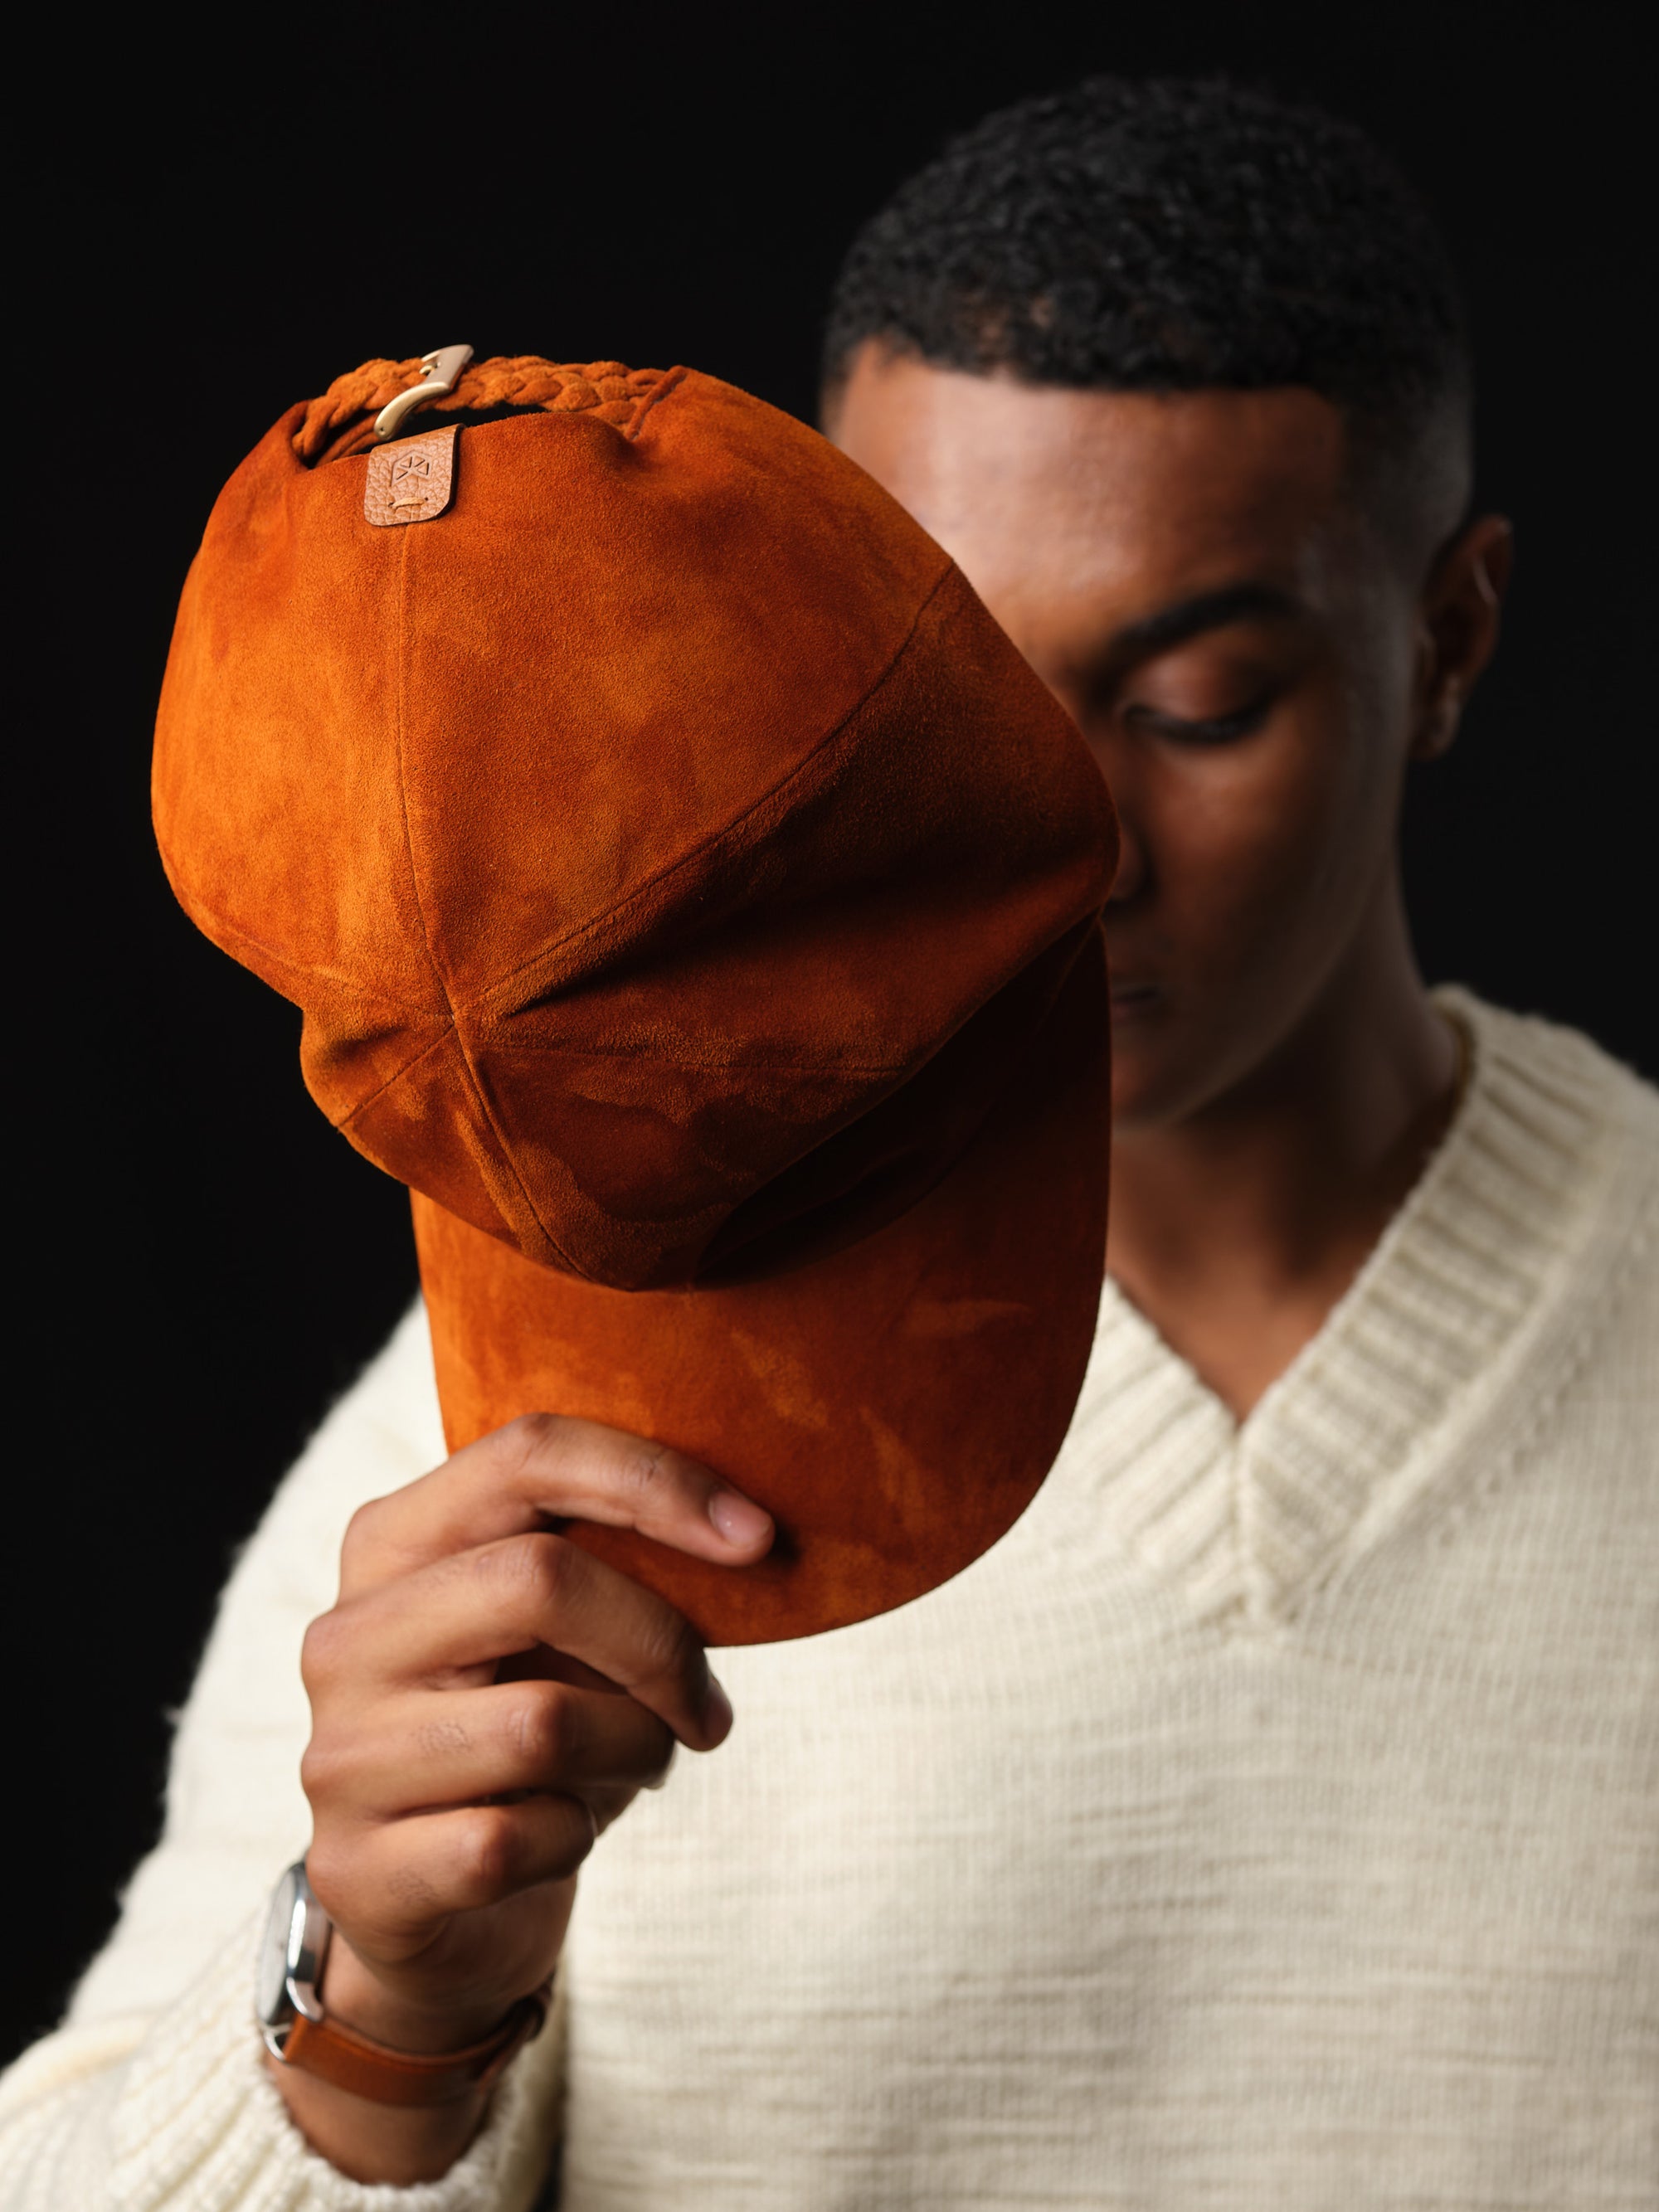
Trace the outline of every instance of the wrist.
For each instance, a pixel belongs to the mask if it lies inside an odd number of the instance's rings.
[[[496,2080],[518,2051],[544,2023],[551,1981],[500,2009],[495,1992],[477,1992],[474,2002],[409,2003],[336,1933],[300,1861],[285,1871],[273,1893],[256,1981],[255,2012],[284,2100],[305,2135],[340,2169],[362,2179],[424,2179],[446,2170],[474,2133]],[[468,2037],[467,2028],[481,2019],[483,2031]]]
[[[429,1999],[416,1998],[398,1990],[353,1950],[348,1941],[337,1931],[331,1945],[322,1990],[329,2015],[358,2034],[389,2048],[415,2055],[441,2055],[479,2043],[499,2026],[515,2002],[515,1995],[494,1992]]]
[[[469,2002],[412,2002],[386,1984],[337,1932],[330,1931],[322,1965],[309,1991],[313,2010],[292,2021],[279,2056],[273,2045],[264,2063],[296,2126],[314,2150],[351,2180],[405,2186],[442,2177],[467,2149],[485,2117],[506,2050],[474,2080],[455,2079],[442,2060],[500,2038],[509,2014],[527,2010],[546,1994],[514,2004],[483,1994]],[[402,2070],[420,2061],[437,2064],[445,2079],[435,2098],[431,2083],[412,2098],[388,2094],[387,2065]],[[323,2063],[307,2039],[313,2016],[325,2021],[331,2047]],[[367,2078],[353,2071],[351,2046],[361,2039],[371,2046]]]

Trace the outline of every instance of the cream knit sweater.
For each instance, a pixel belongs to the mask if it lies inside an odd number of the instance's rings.
[[[264,1893],[308,1833],[295,1768],[307,1728],[295,1659],[303,1625],[331,1601],[341,1528],[357,1501],[413,1478],[442,1455],[423,1322],[417,1310],[317,1435],[237,1565],[176,1742],[164,1832],[61,2028],[0,2084],[0,2205],[31,2212],[525,2212],[561,2130],[568,2212],[959,2212],[959,2208],[1148,2208],[1148,2212],[1654,2211],[1659,2192],[1659,1098],[1579,1037],[1447,995],[1475,1040],[1475,1074],[1453,1132],[1350,1293],[1242,1427],[1109,1285],[1084,1396],[1059,1466],[1015,1530],[957,1581],[896,1613],[817,1640],[726,1656],[738,1721],[731,1742],[632,1808],[584,1871],[556,2025],[514,2064],[475,2147],[443,2181],[408,2191],[352,2185],[307,2152],[258,2069],[248,1978]]]

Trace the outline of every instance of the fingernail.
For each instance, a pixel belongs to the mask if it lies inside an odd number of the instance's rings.
[[[702,1717],[705,1727],[710,1735],[721,1738],[731,1726],[734,1717],[731,1702],[721,1684],[711,1673],[704,1699]]]
[[[769,1531],[772,1524],[770,1516],[750,1500],[729,1490],[717,1489],[710,1496],[707,1510],[711,1522],[724,1540],[735,1546],[748,1547]]]

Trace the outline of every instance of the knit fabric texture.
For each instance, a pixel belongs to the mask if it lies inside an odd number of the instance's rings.
[[[719,1662],[738,1716],[731,1742],[637,1802],[585,1869],[552,2026],[510,2068],[482,2136],[443,2180],[410,2190],[352,2184],[309,2153],[259,2069],[250,2005],[252,1951],[265,1893],[309,1832],[296,1771],[307,1722],[295,1661],[305,1622],[331,1602],[343,1527],[359,1501],[414,1478],[443,1455],[423,1316],[417,1309],[316,1436],[238,1564],[176,1740],[164,1831],[60,2028],[0,2082],[0,2203],[25,2212],[529,2212],[561,2139],[565,2212],[927,2212],[1085,2206],[1146,2212],[1655,2212],[1659,2178],[1659,1097],[1577,1036],[1443,993],[1474,1043],[1473,1078],[1453,1128],[1416,1189],[1322,1331],[1241,1425],[1109,1283],[1088,1378],[1060,1462],[1010,1534],[951,1583],[893,1613],[802,1643],[730,1651]]]

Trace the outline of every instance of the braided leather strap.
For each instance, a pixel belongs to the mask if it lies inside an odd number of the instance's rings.
[[[330,2016],[315,2022],[301,2014],[295,2018],[280,2052],[281,2061],[371,2101],[409,2107],[438,2106],[488,2091],[520,2047],[540,2032],[548,2014],[551,1981],[518,2002],[491,2035],[465,2049],[431,2056],[395,2051],[364,2038]]]
[[[410,429],[439,427],[447,414],[505,407],[557,412],[588,411],[628,434],[645,409],[677,374],[673,370],[632,369],[614,361],[557,365],[536,356],[496,357],[468,364],[452,392],[428,403],[410,421]],[[400,362],[377,358],[335,380],[322,396],[309,402],[292,441],[295,454],[307,465],[345,458],[373,448],[375,416],[391,400],[422,380],[422,361],[417,357]]]

